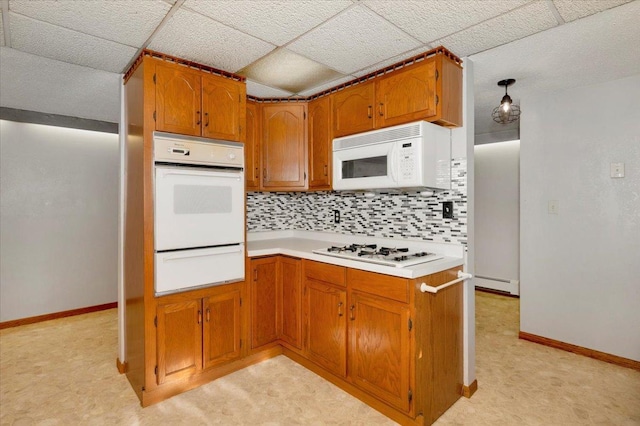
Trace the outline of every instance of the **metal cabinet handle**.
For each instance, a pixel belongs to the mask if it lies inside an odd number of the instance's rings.
[[[206,321],[209,322],[210,322],[210,310],[211,309],[207,308],[206,313]]]
[[[258,268],[254,268],[253,273],[253,280],[256,281],[257,281],[258,278],[257,269]]]
[[[341,317],[343,316],[342,308],[343,304],[344,303],[340,302],[338,304],[338,316]]]
[[[201,119],[200,117],[201,113],[200,111],[196,111],[197,116],[197,120],[196,124],[199,125],[201,124]]]
[[[208,112],[205,112],[205,119],[206,117],[205,127],[208,127],[209,123],[209,116]]]
[[[196,323],[201,324],[202,322],[202,311],[200,310],[198,310],[198,322]]]
[[[355,320],[355,305],[351,305],[350,308],[350,320]]]
[[[258,179],[259,177],[259,169],[257,166],[255,169],[255,178]]]
[[[263,168],[263,179],[265,179],[266,181],[267,177],[267,169],[265,168]]]
[[[372,117],[372,106],[370,105],[368,106],[367,115],[370,120]]]
[[[383,111],[383,105],[384,105],[383,103],[379,103],[379,114],[381,117],[384,116]]]
[[[324,166],[324,176],[326,177],[328,174],[328,166],[326,163]]]

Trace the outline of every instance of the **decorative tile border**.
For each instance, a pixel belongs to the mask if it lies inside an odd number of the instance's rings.
[[[361,193],[329,192],[251,192],[247,194],[247,231],[300,230],[334,232],[345,234],[392,238],[406,238],[440,242],[453,242],[467,245],[467,204],[466,159],[452,160],[452,190],[439,192],[427,198],[416,193],[381,193],[372,198],[367,198]],[[454,201],[454,219],[444,219],[442,216],[442,201]],[[333,223],[334,210],[340,211],[341,220],[338,224]]]

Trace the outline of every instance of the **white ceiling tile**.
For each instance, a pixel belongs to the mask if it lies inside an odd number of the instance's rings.
[[[5,40],[3,24],[2,15],[3,17],[1,9],[0,12],[0,47],[3,46],[5,46]]]
[[[371,66],[355,72],[353,74],[359,77],[363,76],[386,67],[392,65],[401,61],[428,51],[431,48],[424,46],[401,54],[380,62],[375,64]]]
[[[231,72],[235,72],[270,52],[275,46],[226,26],[200,14],[187,10],[179,9],[154,37],[149,46],[150,49],[207,65]]]
[[[316,86],[322,83],[342,77],[343,75],[319,63],[292,52],[284,48],[278,48],[267,55],[255,62],[239,71],[238,74],[242,75],[254,81],[263,83],[269,86],[278,88],[295,93],[312,86]]]
[[[530,0],[476,0],[454,1],[430,0],[391,1],[385,0],[365,0],[364,4],[408,33],[425,43],[431,42],[514,9],[528,2]]]
[[[348,74],[417,47],[420,43],[368,9],[359,5],[349,9],[313,30],[305,34],[288,46],[289,49],[322,63],[343,73]]]
[[[510,12],[434,42],[433,45],[442,45],[460,57],[466,56],[505,44],[553,27],[557,25],[557,20],[545,2],[535,2]]]
[[[113,72],[121,72],[138,51],[134,48],[53,25],[10,12],[11,40],[11,47],[29,53],[57,60],[88,67]]]
[[[58,61],[22,52],[6,47],[1,47],[0,55],[0,106],[5,107],[112,122],[118,122],[120,115],[120,86],[122,82],[121,75]]]
[[[281,46],[313,28],[353,4],[351,1],[345,0],[320,1],[314,0],[299,0],[295,1],[287,0],[258,1],[236,0],[221,0],[217,1],[205,0],[187,0],[184,6],[207,16],[229,26],[273,44]]]
[[[123,44],[136,47],[141,47],[165,16],[172,6],[161,0],[129,1],[124,0],[98,1],[59,0],[53,1],[11,0],[10,5],[11,12],[27,16],[35,19]]]
[[[260,98],[284,98],[289,97],[293,95],[293,93],[261,84],[250,80],[246,80],[246,87],[248,95]]]
[[[568,22],[614,7],[615,7],[633,0],[583,0],[579,1],[571,0],[554,0],[553,2],[563,19]]]
[[[347,82],[354,80],[357,76],[352,75],[331,81],[326,83],[298,93],[301,97],[307,97],[321,92]]]

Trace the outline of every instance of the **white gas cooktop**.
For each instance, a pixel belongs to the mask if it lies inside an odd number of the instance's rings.
[[[335,257],[402,268],[432,261],[442,259],[444,256],[420,250],[404,248],[388,247],[381,247],[375,244],[352,244],[343,246],[334,246],[321,249],[313,250],[314,253]]]

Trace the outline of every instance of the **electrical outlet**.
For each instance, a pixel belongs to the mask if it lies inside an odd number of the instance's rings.
[[[335,210],[333,211],[334,217],[334,223],[340,223],[340,212],[339,210]]]
[[[442,212],[443,218],[453,219],[453,202],[451,201],[445,201],[447,202],[442,202],[443,207],[442,208]]]

